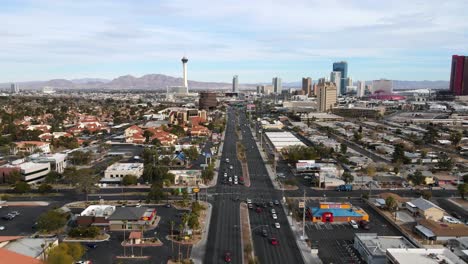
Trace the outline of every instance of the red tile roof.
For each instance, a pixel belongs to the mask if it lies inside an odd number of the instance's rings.
[[[43,262],[37,259],[24,255],[19,254],[15,252],[2,248],[0,248],[0,262],[3,263],[25,264],[43,264]]]

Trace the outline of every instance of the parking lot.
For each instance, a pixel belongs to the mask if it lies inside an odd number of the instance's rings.
[[[33,227],[33,225],[37,220],[40,215],[45,212],[52,208],[52,204],[48,206],[3,206],[0,210],[0,217],[4,216],[13,211],[17,211],[21,214],[10,220],[5,220],[0,218],[0,226],[4,226],[6,228],[4,230],[0,231],[0,235],[5,236],[27,236],[32,235],[36,231]]]
[[[369,215],[370,228],[369,230],[359,229],[353,229],[349,223],[316,223],[308,222],[306,225],[306,233],[310,241],[317,241],[319,256],[324,263],[363,263],[357,252],[353,247],[354,233],[377,233],[378,235],[393,236],[401,236],[402,234],[369,206],[358,199],[354,199],[350,202],[355,206],[363,208]]]

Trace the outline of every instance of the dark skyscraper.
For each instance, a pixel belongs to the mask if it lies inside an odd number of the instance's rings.
[[[309,96],[311,95],[312,83],[312,79],[309,77],[305,78],[302,78],[302,89],[305,95]]]
[[[468,57],[466,56],[452,55],[452,61],[450,81],[450,90],[453,94],[458,96],[463,95],[468,95]]]
[[[348,71],[348,66],[346,61],[340,61],[342,62],[337,62],[333,63],[333,71],[336,71],[341,72],[341,76],[340,89],[339,94],[342,95],[346,94],[346,80],[348,77],[347,73]]]

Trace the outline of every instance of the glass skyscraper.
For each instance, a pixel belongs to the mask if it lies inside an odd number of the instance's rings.
[[[337,62],[333,63],[333,71],[340,72],[341,72],[341,76],[340,89],[339,94],[342,95],[346,94],[346,81],[348,77],[347,73],[348,69],[348,66],[346,61],[340,61],[342,62]]]

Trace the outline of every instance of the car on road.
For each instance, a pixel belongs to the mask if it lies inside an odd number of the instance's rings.
[[[17,216],[21,214],[17,211],[12,211],[10,214]]]
[[[267,203],[263,203],[262,206],[263,208],[267,208]]]
[[[253,205],[252,204],[248,204],[248,208],[251,209],[253,209]]]
[[[247,198],[246,200],[247,204],[251,204],[252,202],[252,200]]]
[[[369,230],[370,229],[369,222],[364,220],[360,220],[359,223],[359,227],[360,227],[365,230]]]
[[[274,200],[274,204],[278,206],[280,205],[279,201],[278,200]]]
[[[360,228],[359,227],[355,220],[352,220],[349,222],[352,227],[352,228],[356,229]]]
[[[228,164],[229,162],[229,158],[226,158],[225,160]]]
[[[167,208],[171,208],[171,204],[170,203],[166,203],[168,204],[165,204],[166,209]]]
[[[236,184],[238,184],[238,180],[236,178],[234,181],[234,184],[238,185]]]
[[[276,214],[272,214],[272,218],[276,220],[277,219],[277,215]]]
[[[268,234],[266,229],[262,229],[262,236],[264,237],[268,237]]]
[[[280,229],[280,224],[277,222],[274,224],[275,228]]]
[[[232,177],[228,177],[230,178],[228,179],[231,184],[232,181]]]
[[[3,215],[2,219],[7,220],[12,220],[16,217],[10,214],[8,214],[4,216]]]
[[[262,208],[258,207],[257,206],[256,211],[257,213],[261,213],[262,212]]]
[[[97,248],[97,244],[95,243],[87,243],[86,246],[91,249],[93,249]]]
[[[4,226],[0,226],[0,230],[2,231],[6,229],[5,228]]]
[[[451,213],[452,216],[460,220],[461,219],[462,219],[461,215],[454,211]]]
[[[230,263],[232,261],[231,254],[230,252],[225,252],[224,255],[224,261],[228,263]]]
[[[272,201],[270,201],[269,204],[270,207],[274,207],[272,206],[274,205]]]
[[[225,179],[227,176],[228,176],[226,171],[224,174]]]
[[[270,243],[273,245],[278,245],[279,243],[278,239],[277,239],[273,237],[274,238],[270,238]]]
[[[229,167],[232,171],[233,167],[231,164]]]
[[[270,210],[271,214],[276,214],[276,213],[275,209],[272,209]]]

